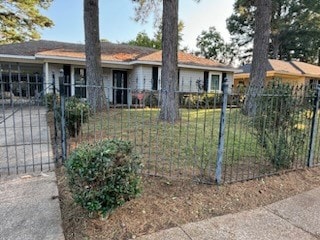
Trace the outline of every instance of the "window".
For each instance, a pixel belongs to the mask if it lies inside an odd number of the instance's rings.
[[[209,72],[207,71],[204,72],[204,77],[203,90],[207,92],[208,90],[208,84]]]
[[[81,98],[86,98],[86,70],[82,68],[75,68],[74,70],[75,88],[75,96]]]
[[[211,79],[210,86],[210,90],[213,91],[220,91],[221,89],[220,84],[221,86],[220,82],[221,84],[221,79],[219,74],[211,74],[211,76],[210,81]]]
[[[152,90],[158,90],[158,74],[159,70],[158,72],[158,67],[153,67],[152,70]]]
[[[310,79],[309,82],[309,86],[313,89],[315,89],[317,86],[318,85],[320,84],[320,80],[316,79]]]

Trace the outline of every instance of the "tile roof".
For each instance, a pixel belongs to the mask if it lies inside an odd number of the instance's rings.
[[[178,60],[179,64],[191,65],[196,66],[201,66],[223,68],[232,68],[228,66],[212,60],[199,57],[196,56],[191,54],[182,52],[178,52]],[[162,60],[162,51],[157,51],[157,52],[141,57],[138,59],[139,61],[152,62],[161,62]]]
[[[72,51],[68,49],[54,49],[56,50],[52,50],[40,52],[36,54],[37,57],[41,56],[45,57],[45,56],[70,58],[85,59],[85,53],[83,52],[78,52]],[[136,53],[127,53],[121,52],[119,53],[102,53],[101,56],[101,60],[104,61],[108,61],[123,62],[135,60],[140,54]]]
[[[307,75],[318,75],[320,78],[320,67],[318,66],[302,62],[294,61],[289,61],[291,62],[281,60],[269,59],[268,62],[267,71],[274,71],[278,73],[284,73],[298,75],[304,74]],[[241,67],[241,68],[243,72],[241,73],[250,73],[251,69],[251,64],[248,64]]]
[[[31,41],[22,43],[6,44],[0,45],[0,54],[12,55],[29,56],[34,56],[34,55],[47,52],[50,56],[54,56],[56,54],[62,58],[63,54],[69,55],[73,52],[76,57],[80,53],[84,54],[85,50],[84,44],[80,44],[60,42],[54,41],[40,40],[38,41]],[[149,48],[143,47],[134,46],[122,44],[117,44],[106,42],[101,42],[101,50],[102,54],[108,55],[125,54],[132,54],[136,56],[141,56],[155,52],[157,50]]]
[[[4,44],[0,45],[0,54],[12,55],[27,56],[33,56],[37,53],[42,51],[46,51],[56,49],[64,49],[66,48],[75,50],[79,49],[83,49],[84,51],[84,46],[81,44],[77,44],[60,42],[52,41],[40,40],[38,41],[32,41],[20,43],[6,44]]]
[[[271,66],[272,70],[279,72],[295,74],[301,74],[301,70],[300,72],[296,67],[291,64],[291,62],[283,61],[281,60],[269,59],[269,63]]]
[[[309,75],[316,75],[320,76],[320,66],[318,66],[302,62],[294,61],[290,62],[297,67],[302,73]]]
[[[31,41],[23,43],[9,44],[0,45],[0,54],[10,55],[27,56],[46,57],[46,56],[62,58],[68,58],[85,59],[85,48],[84,44],[80,44],[60,42],[54,41],[41,40],[37,41]],[[162,59],[162,51],[150,48],[129,45],[121,44],[115,44],[107,42],[101,42],[101,57],[102,61],[127,62],[133,61],[152,62],[157,62],[161,63]],[[233,69],[233,68],[209,59],[207,59],[182,52],[178,52],[178,58],[179,64],[183,64],[191,66],[207,67],[212,68],[220,68],[228,70]]]

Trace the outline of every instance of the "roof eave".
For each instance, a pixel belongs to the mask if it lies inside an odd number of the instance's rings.
[[[86,60],[84,58],[70,57],[55,56],[47,55],[40,55],[36,54],[35,57],[40,59],[49,60],[66,61],[75,61],[85,63]],[[111,60],[105,61],[107,60],[102,60],[101,63],[104,64],[116,64],[128,66],[131,65],[131,62],[121,61],[109,61]]]
[[[204,66],[187,64],[179,63],[178,62],[178,67],[183,68],[195,69],[202,70],[218,71],[231,72],[233,73],[240,72],[242,71],[237,69],[232,68],[222,67]],[[152,65],[161,66],[162,64],[161,62],[157,61],[142,61],[137,60],[131,62],[132,65],[136,65],[140,64],[147,65]]]
[[[194,69],[204,70],[217,71],[228,72],[235,73],[239,70],[236,69],[224,67],[219,67],[199,65],[183,64],[178,64],[178,67]]]
[[[15,59],[20,59],[31,60],[35,60],[35,56],[32,56],[18,55],[2,54],[0,54],[0,58],[4,58]]]
[[[311,74],[307,73],[303,75],[306,77],[315,78],[320,79],[320,74]]]

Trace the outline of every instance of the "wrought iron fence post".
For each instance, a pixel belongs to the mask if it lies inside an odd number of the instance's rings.
[[[228,93],[228,86],[227,79],[226,77],[223,81],[222,89],[223,93],[222,104],[222,108],[220,118],[219,134],[218,145],[217,161],[216,165],[215,180],[217,184],[221,184],[222,168],[222,163],[223,159],[225,131],[226,113],[227,109]]]
[[[57,116],[57,104],[56,91],[55,78],[55,74],[56,73],[52,72],[52,81],[53,99],[53,105],[54,123],[54,139],[55,149],[54,147],[55,153],[55,159],[57,163],[58,161],[58,144],[57,123],[58,125]],[[46,103],[48,106],[48,102]],[[48,101],[48,99],[46,100]]]
[[[67,94],[64,82],[63,70],[60,70],[59,85],[60,96],[61,114],[61,142],[62,158],[62,162],[64,162],[66,160],[67,154],[66,155],[67,149],[66,128],[65,104],[66,94]]]
[[[307,162],[308,167],[312,167],[313,165],[313,161],[315,149],[316,136],[318,131],[317,126],[318,128],[318,115],[317,113],[319,108],[320,94],[320,85],[318,85],[316,89],[316,93],[314,101],[314,107],[312,121],[311,130],[310,141],[308,159],[308,164]]]

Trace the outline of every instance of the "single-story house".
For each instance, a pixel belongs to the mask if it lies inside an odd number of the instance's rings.
[[[67,91],[69,95],[75,95],[79,97],[86,98],[87,93],[86,89],[85,48],[84,44],[78,44],[43,40],[20,43],[8,44],[0,45],[0,58],[1,78],[2,82],[8,81],[9,75],[15,82],[19,77],[19,81],[30,82],[41,82],[43,91],[47,93],[51,91],[50,85],[52,82],[52,73],[55,73],[57,79],[62,69],[66,81],[70,86]],[[101,58],[103,70],[103,78],[106,95],[112,103],[116,104],[120,102],[125,103],[130,103],[132,98],[131,93],[134,90],[140,91],[145,90],[160,90],[161,82],[161,51],[149,48],[120,44],[116,44],[105,42],[101,42]],[[211,60],[202,58],[183,52],[178,52],[178,60],[179,76],[177,80],[179,84],[179,91],[184,92],[196,92],[200,91],[215,92],[220,92],[222,87],[222,79],[227,78],[229,83],[230,89],[233,84],[234,73],[238,70]],[[57,80],[56,87],[59,87]],[[125,100],[121,99],[125,95]]]
[[[302,62],[296,61],[285,61],[279,60],[269,59],[267,68],[266,77],[266,83],[274,80],[279,81],[283,83],[288,83],[294,85],[305,85],[319,83],[320,85],[320,66],[318,66]],[[236,73],[234,77],[234,87],[245,86],[249,86],[249,77],[251,70],[251,64],[248,64],[241,67],[242,73]]]

